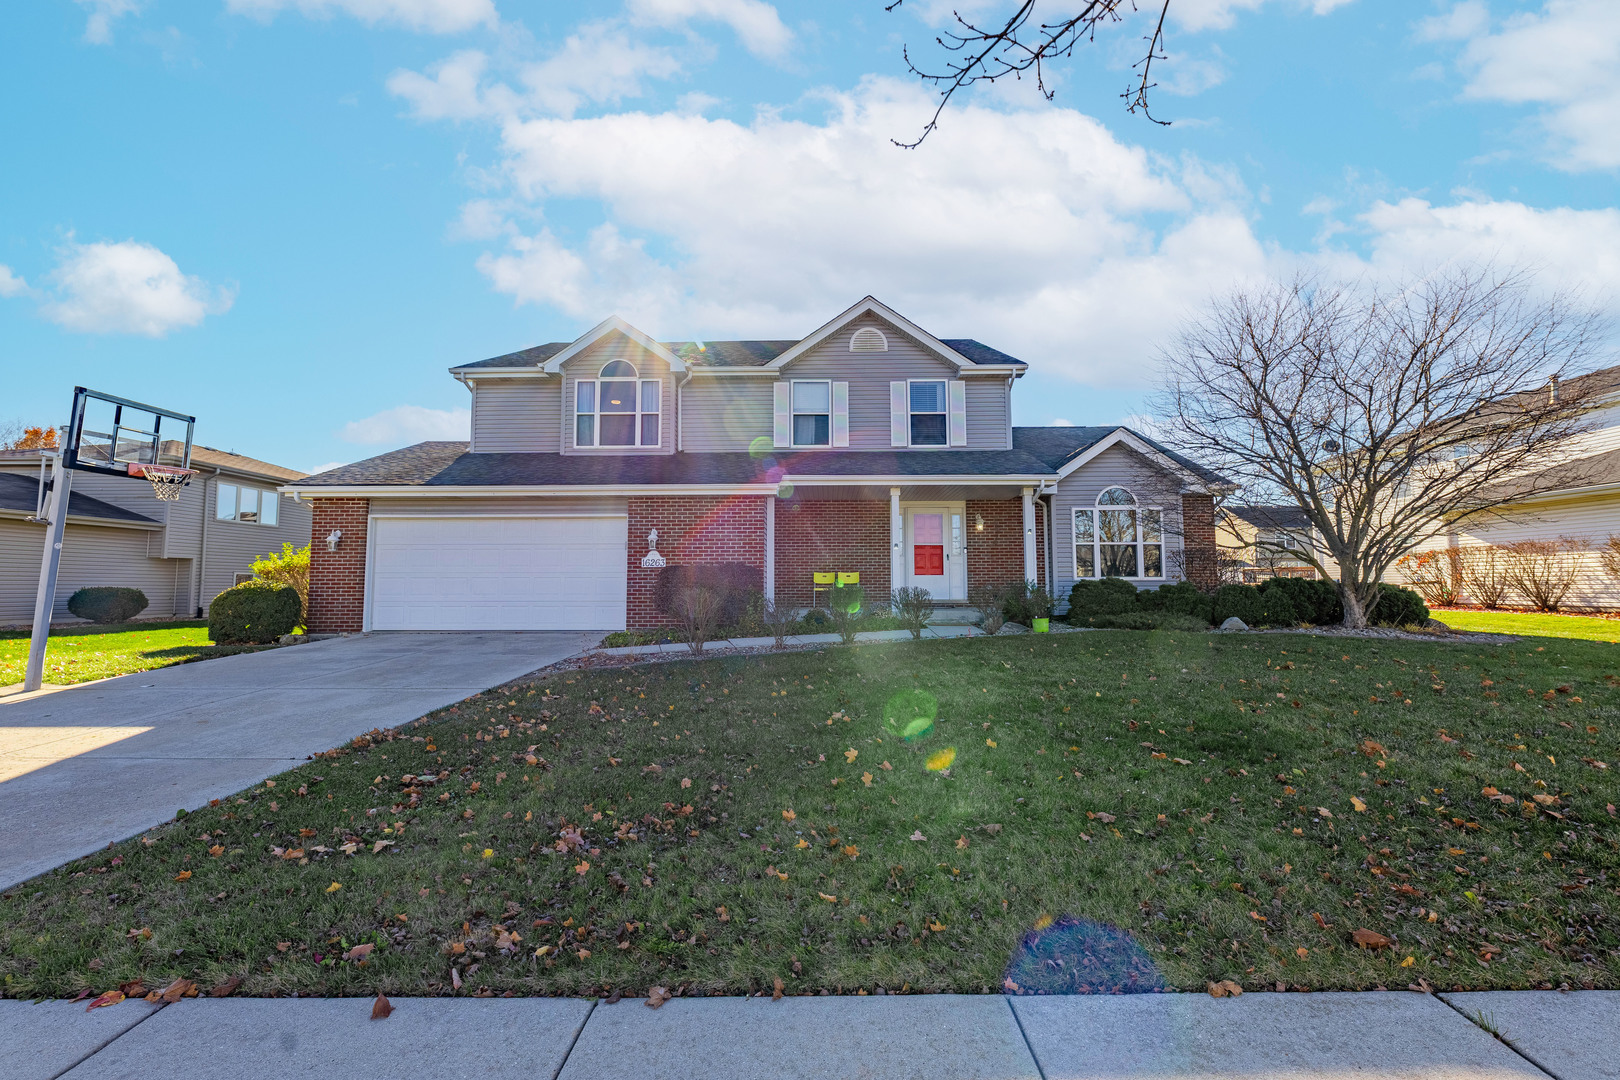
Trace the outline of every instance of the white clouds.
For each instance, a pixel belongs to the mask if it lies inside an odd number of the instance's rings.
[[[470,410],[463,408],[441,410],[411,405],[401,405],[346,424],[337,435],[344,441],[364,445],[403,445],[423,441],[466,441],[470,432]]]
[[[227,9],[235,13],[267,20],[284,10],[293,10],[309,17],[328,18],[339,14],[350,16],[368,24],[398,25],[415,31],[435,33],[458,33],[481,25],[494,27],[499,21],[493,0],[227,0]],[[121,0],[99,0],[116,3]]]
[[[1171,17],[1184,29],[1194,31],[1229,28],[1233,24],[1237,13],[1257,10],[1266,4],[1268,0],[1173,0],[1170,6]],[[1307,9],[1316,15],[1325,15],[1346,4],[1352,0],[1291,0],[1289,6],[1299,9]]]
[[[412,71],[396,71],[387,82],[388,89],[411,104],[414,115],[421,119],[443,119],[508,118],[537,115],[571,116],[585,104],[612,104],[644,93],[644,80],[674,76],[681,67],[671,50],[636,42],[610,23],[590,23],[567,37],[558,51],[545,60],[521,66],[517,72],[518,89],[506,83],[486,81],[490,58],[478,50],[461,51],[428,69],[428,76]]]
[[[774,6],[761,0],[628,0],[627,9],[632,19],[641,23],[673,28],[698,19],[715,20],[728,25],[751,53],[764,57],[778,58],[784,55],[792,43],[793,35],[783,22]]]
[[[0,264],[0,298],[10,298],[25,294],[29,291],[26,281],[20,276],[16,274],[7,266]]]
[[[140,0],[76,0],[79,4],[89,10],[84,37],[85,41],[92,44],[109,44],[112,39],[112,23],[124,15],[137,13],[141,6]]]
[[[1446,14],[1419,24],[1420,37],[1465,41],[1458,64],[1470,77],[1463,95],[1474,100],[1544,106],[1539,119],[1548,136],[1548,154],[1553,164],[1570,171],[1620,168],[1620,34],[1620,5],[1611,0],[1547,0],[1540,12],[1511,15],[1492,31],[1488,12],[1479,0],[1464,0]]]
[[[199,278],[184,275],[173,259],[152,245],[130,240],[113,243],[69,244],[62,252],[61,261],[51,274],[52,294],[41,302],[40,311],[48,319],[68,329],[88,333],[128,333],[160,338],[175,329],[198,325],[207,315],[227,311],[235,298],[230,290],[213,288]]]

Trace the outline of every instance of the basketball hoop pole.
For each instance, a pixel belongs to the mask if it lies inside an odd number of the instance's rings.
[[[43,679],[43,670],[57,581],[73,471],[65,467],[63,454],[59,453],[53,456],[50,491],[45,508],[46,531],[29,651],[23,688],[25,693],[40,689]]]

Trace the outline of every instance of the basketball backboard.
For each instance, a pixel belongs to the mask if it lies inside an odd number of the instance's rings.
[[[63,447],[64,464],[77,470],[133,476],[145,476],[145,465],[188,469],[196,417],[81,387],[75,388],[69,431]]]

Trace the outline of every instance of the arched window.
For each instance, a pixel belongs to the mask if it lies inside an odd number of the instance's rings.
[[[1097,495],[1095,508],[1076,507],[1073,511],[1076,578],[1118,577],[1133,579],[1158,579],[1164,576],[1162,509],[1142,508],[1133,493],[1123,487],[1113,486]]]
[[[660,441],[661,379],[640,379],[634,364],[618,358],[603,365],[596,380],[582,379],[576,383],[575,442],[576,447],[657,447]]]

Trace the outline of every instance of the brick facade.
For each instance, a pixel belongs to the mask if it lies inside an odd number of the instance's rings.
[[[308,631],[320,633],[361,631],[363,625],[369,500],[364,498],[317,498],[312,501],[310,591],[308,617]],[[328,551],[326,538],[334,528],[343,532],[336,552]]]
[[[1213,496],[1198,494],[1183,494],[1182,499],[1183,545],[1183,576],[1201,590],[1212,592],[1219,587],[1218,556],[1216,542]]]
[[[980,586],[1000,587],[1025,581],[1024,563],[1022,501],[1021,497],[1012,499],[971,500],[966,503],[967,569],[970,592]],[[1045,506],[1038,499],[1035,503],[1035,523],[1037,543],[1037,572],[1035,580],[1044,582],[1046,557]],[[981,516],[984,522],[984,529],[979,531],[975,525]]]
[[[634,629],[668,625],[674,621],[656,609],[654,591],[658,570],[640,566],[647,549],[647,536],[652,529],[658,529],[658,549],[669,564],[740,563],[759,568],[763,576],[765,527],[765,496],[692,497],[688,496],[647,496],[628,499],[627,600],[627,626]]]
[[[777,503],[775,541],[776,597],[780,603],[807,608],[812,602],[812,575],[816,572],[859,571],[863,592],[870,602],[884,602],[891,591],[889,502],[874,500],[789,500]]]

